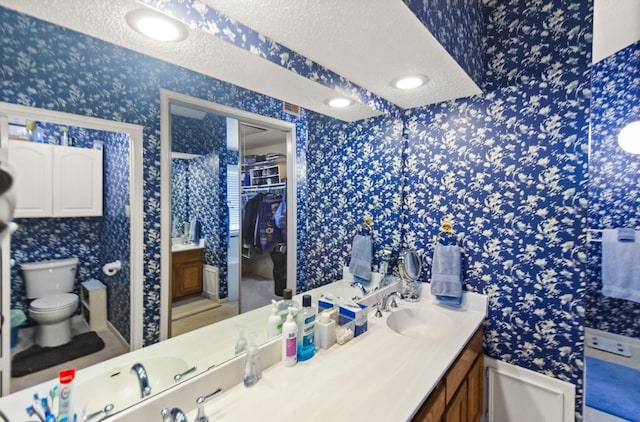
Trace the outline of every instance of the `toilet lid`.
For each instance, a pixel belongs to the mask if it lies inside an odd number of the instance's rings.
[[[34,310],[40,310],[53,309],[60,308],[72,305],[77,302],[78,296],[74,294],[68,293],[64,293],[66,294],[53,295],[41,298],[35,300],[30,304],[30,308]]]

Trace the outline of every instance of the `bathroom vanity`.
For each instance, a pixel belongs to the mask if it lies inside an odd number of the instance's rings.
[[[281,338],[266,339],[266,323],[271,307],[267,306],[78,371],[75,392],[75,409],[81,409],[87,403],[87,413],[99,410],[109,403],[118,404],[107,420],[122,421],[161,420],[160,413],[163,408],[181,408],[193,422],[197,414],[196,398],[222,387],[222,392],[205,403],[204,410],[211,421],[242,421],[259,419],[266,421],[298,420],[303,414],[305,420],[353,420],[386,421],[415,420],[476,421],[481,408],[482,386],[482,323],[486,314],[486,296],[465,292],[461,310],[447,309],[435,304],[426,287],[420,302],[414,303],[398,300],[398,307],[376,318],[373,305],[384,294],[400,288],[394,283],[361,300],[369,307],[368,331],[341,346],[336,344],[327,350],[319,350],[313,358],[289,368],[280,364]],[[246,333],[257,332],[264,377],[253,388],[244,388],[241,378],[245,362],[244,354],[228,360],[228,355],[237,337],[237,325],[242,324]],[[34,392],[44,393],[56,383],[52,381],[0,399],[0,408],[13,420],[26,420],[24,410]],[[130,366],[138,362],[145,365],[153,382],[153,396],[140,401],[135,395],[114,396],[114,391],[122,391],[138,384],[130,371]],[[310,291],[315,301],[324,292],[334,293],[349,288],[349,282],[342,280]],[[173,379],[175,374],[184,372],[194,366],[198,369],[185,376],[178,386]],[[111,376],[116,372],[124,374],[120,381]]]
[[[245,388],[240,381],[245,358],[235,359],[188,381],[180,387],[158,395],[145,404],[131,408],[113,417],[125,421],[152,420],[159,415],[162,408],[178,407],[186,413],[189,421],[197,419],[196,398],[209,393],[220,387],[224,391],[206,403],[204,409],[210,421],[242,421],[259,419],[263,421],[303,420],[432,421],[478,421],[482,410],[482,325],[486,310],[486,298],[479,294],[465,293],[462,310],[446,309],[436,305],[427,291],[419,303],[399,302],[399,307],[378,319],[370,312],[368,331],[344,345],[318,351],[315,357],[290,368],[279,364],[281,345],[279,338],[260,347],[264,369],[262,380],[252,388]],[[426,323],[427,330],[416,329],[418,325],[400,324],[401,333],[390,328],[389,320],[396,313],[409,309],[434,318]]]
[[[201,294],[203,290],[203,278],[204,248],[189,248],[187,249],[177,250],[172,252],[172,299],[175,300]]]

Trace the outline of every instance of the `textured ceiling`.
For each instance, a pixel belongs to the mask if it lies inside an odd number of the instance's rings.
[[[594,0],[594,7],[593,50],[592,61],[595,63],[640,40],[640,0]]]
[[[402,108],[411,108],[481,93],[480,89],[442,47],[402,1],[376,0],[359,1],[331,0],[265,0],[257,2],[253,0],[203,0],[211,7],[354,82]],[[392,80],[411,74],[428,75],[429,83],[417,90],[403,91],[391,86]]]
[[[287,1],[224,1],[208,0],[208,4],[220,11],[343,76],[349,80],[404,109],[478,93],[479,89],[400,0],[343,1],[339,0],[293,2]],[[345,121],[352,121],[379,115],[379,111],[359,102],[338,111],[327,106],[324,101],[336,95],[333,90],[196,29],[190,29],[188,39],[182,42],[162,44],[144,38],[126,25],[125,16],[128,11],[144,7],[133,0],[0,0],[0,5],[184,67]],[[390,86],[391,80],[409,73],[426,74],[430,79],[429,84],[412,92],[400,91]]]

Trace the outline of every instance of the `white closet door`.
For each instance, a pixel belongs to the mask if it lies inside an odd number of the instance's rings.
[[[54,150],[53,169],[53,215],[59,217],[96,216],[101,216],[103,208],[102,185],[103,180],[102,167],[102,151],[92,149],[56,146]]]
[[[51,185],[52,163],[51,157],[52,153],[52,145],[21,141],[9,141],[9,163],[15,176],[14,185],[16,197],[16,205],[15,218],[36,217],[52,217],[52,194]]]

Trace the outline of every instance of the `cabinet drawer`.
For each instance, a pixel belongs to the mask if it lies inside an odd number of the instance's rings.
[[[467,375],[470,369],[478,357],[482,354],[483,340],[483,331],[481,326],[473,336],[464,350],[458,357],[445,376],[446,394],[446,403],[448,404],[452,399],[454,394]]]

